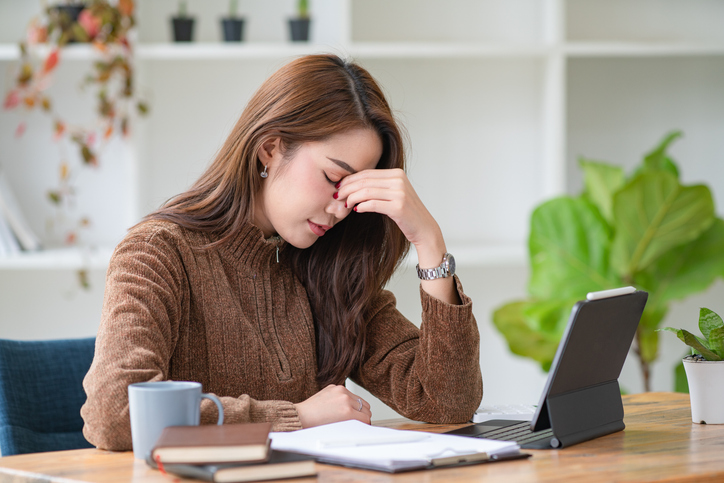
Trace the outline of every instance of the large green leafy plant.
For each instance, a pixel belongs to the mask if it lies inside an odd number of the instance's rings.
[[[580,160],[586,187],[581,195],[559,197],[543,203],[532,213],[529,240],[531,273],[528,287],[529,299],[510,302],[494,311],[493,322],[506,339],[513,353],[535,359],[546,371],[550,367],[573,304],[590,292],[630,285],[649,292],[649,298],[637,332],[634,348],[642,370],[645,390],[650,390],[650,367],[658,352],[658,326],[667,313],[670,303],[706,289],[716,278],[724,275],[724,221],[716,217],[711,192],[706,185],[685,185],[681,183],[677,166],[667,153],[668,146],[682,133],[674,132],[667,135],[655,149],[647,154],[632,174],[626,175],[621,167],[585,159]]]

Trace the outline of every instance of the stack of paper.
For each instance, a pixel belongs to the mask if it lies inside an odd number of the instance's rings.
[[[410,470],[497,460],[520,455],[519,446],[513,442],[497,441],[415,431],[405,431],[367,425],[355,420],[350,420],[287,433],[271,432],[272,449],[301,453],[315,456],[319,462],[391,472],[405,471]]]

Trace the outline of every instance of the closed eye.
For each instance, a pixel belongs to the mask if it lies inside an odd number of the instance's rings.
[[[330,184],[335,185],[340,181],[340,180],[333,181],[335,180],[330,179],[326,172],[324,172],[324,175],[326,179]]]

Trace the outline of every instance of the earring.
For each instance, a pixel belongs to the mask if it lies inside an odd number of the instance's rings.
[[[264,166],[264,170],[260,173],[261,178],[267,179],[266,178],[268,177],[268,173],[267,171],[268,165],[266,166]]]

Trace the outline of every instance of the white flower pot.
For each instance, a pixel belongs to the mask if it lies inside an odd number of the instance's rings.
[[[724,424],[724,361],[701,361],[685,359],[683,361],[688,383],[690,395],[692,419],[693,423],[712,424]]]

